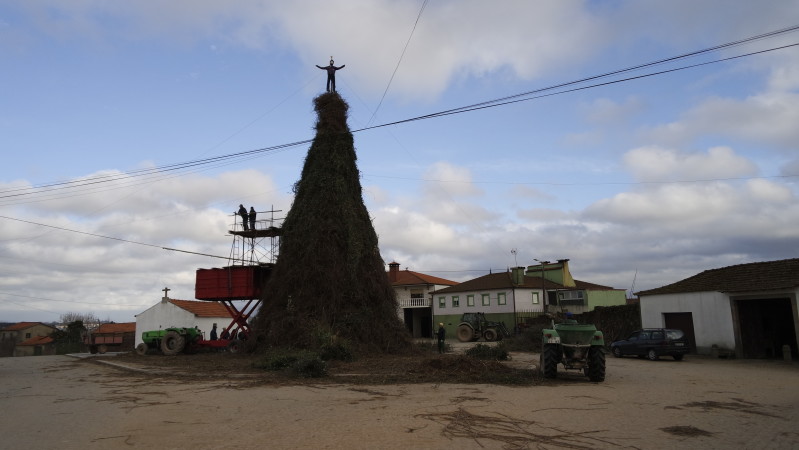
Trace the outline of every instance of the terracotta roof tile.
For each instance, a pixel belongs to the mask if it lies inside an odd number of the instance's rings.
[[[134,332],[135,334],[136,328],[136,322],[130,322],[128,323],[109,323],[101,324],[98,329],[93,332],[97,333],[119,333]]]
[[[52,338],[48,336],[36,336],[17,344],[19,346],[42,345],[54,342]]]
[[[397,272],[397,281],[390,283],[394,286],[427,284],[444,285],[450,286],[457,284],[457,282],[421,273],[407,270],[402,270]]]
[[[219,302],[213,301],[194,301],[172,299],[168,300],[175,305],[200,317],[232,317],[224,305]]]
[[[23,330],[36,325],[43,325],[42,323],[38,322],[21,322],[9,326],[1,330],[0,331],[16,331]]]
[[[763,291],[786,289],[794,289],[799,287],[799,259],[787,259],[776,261],[749,263],[708,270],[680,281],[659,288],[638,292],[638,295],[654,295],[693,292],[740,292]]]
[[[512,288],[542,289],[542,281],[541,277],[531,276],[524,276],[524,283],[515,286],[512,281],[512,274],[509,272],[499,272],[486,275],[452,286],[437,290],[435,293],[441,293],[471,291],[482,291],[495,289]],[[616,290],[611,287],[575,280],[575,288],[566,288],[562,285],[548,280],[543,280],[543,287],[548,290],[552,290],[556,289],[563,290]]]

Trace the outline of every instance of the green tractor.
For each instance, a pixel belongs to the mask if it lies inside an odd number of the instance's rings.
[[[490,342],[491,341],[501,340],[505,337],[510,336],[510,334],[503,322],[490,321],[486,319],[484,313],[464,313],[461,318],[461,321],[456,331],[457,337],[460,342],[465,342],[476,341],[481,337]]]
[[[557,364],[562,364],[566,370],[581,370],[591,381],[602,382],[605,378],[605,364],[604,341],[603,333],[591,324],[580,324],[575,320],[567,319],[564,323],[552,324],[552,329],[544,329],[539,368],[544,378],[557,378]]]
[[[142,333],[142,343],[138,344],[135,350],[140,355],[145,355],[151,350],[159,350],[165,355],[171,356],[183,352],[191,352],[195,343],[202,339],[202,335],[199,329],[195,328],[170,327],[162,330],[148,331]]]

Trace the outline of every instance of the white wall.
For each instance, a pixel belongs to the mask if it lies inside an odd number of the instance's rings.
[[[647,328],[656,328],[664,326],[664,313],[691,312],[696,340],[697,352],[706,354],[710,353],[710,349],[714,344],[721,348],[730,349],[735,349],[735,340],[732,314],[731,301],[727,295],[719,292],[697,292],[695,293],[667,294],[660,295],[642,296],[640,300],[642,327]]]
[[[209,318],[205,317],[197,317],[192,313],[174,305],[168,302],[160,302],[136,316],[136,335],[135,346],[142,342],[142,332],[162,329],[172,327],[199,327],[203,334],[205,339],[208,339],[213,323],[217,323],[217,331],[220,335],[222,331],[232,320],[230,317]]]
[[[436,293],[432,294],[433,315],[459,315],[468,312],[483,312],[487,314],[498,313],[514,313],[514,303],[513,290],[509,289],[495,289],[491,290],[475,291],[452,292],[441,294]],[[498,298],[498,293],[505,293],[506,305],[499,305]],[[482,302],[482,294],[489,294],[490,306],[484,306]],[[452,308],[452,296],[459,296],[459,307]],[[474,306],[468,306],[467,299],[468,295],[474,295]],[[445,308],[439,308],[439,297],[445,297]],[[530,298],[529,292],[526,297]],[[522,289],[517,289],[517,292]]]

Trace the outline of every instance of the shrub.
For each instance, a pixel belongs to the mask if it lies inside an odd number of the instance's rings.
[[[504,344],[501,342],[495,346],[491,346],[483,344],[478,344],[466,351],[466,355],[477,359],[488,360],[495,360],[500,361],[509,359],[509,354]]]
[[[319,378],[327,375],[327,364],[318,356],[307,355],[298,359],[293,364],[290,371],[294,376],[306,378]]]

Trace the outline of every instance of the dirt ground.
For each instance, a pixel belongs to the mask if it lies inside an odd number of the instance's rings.
[[[122,356],[81,360],[62,356],[15,358],[0,358],[0,437],[0,448],[26,447],[76,449],[155,448],[163,449],[340,448],[580,449],[585,448],[799,448],[799,432],[795,425],[799,416],[799,364],[775,361],[725,360],[690,356],[680,363],[667,358],[655,362],[633,358],[608,358],[606,382],[592,383],[579,373],[560,371],[557,380],[542,380],[533,371],[538,354],[513,352],[511,361],[500,363],[464,362],[464,356],[431,354],[404,358],[362,360],[331,368],[331,376],[321,379],[295,380],[253,369],[249,357],[221,354],[183,356],[179,358]],[[505,373],[495,382],[480,382],[484,371]],[[530,381],[522,384],[501,384],[521,377]],[[463,382],[474,377],[478,382]]]

